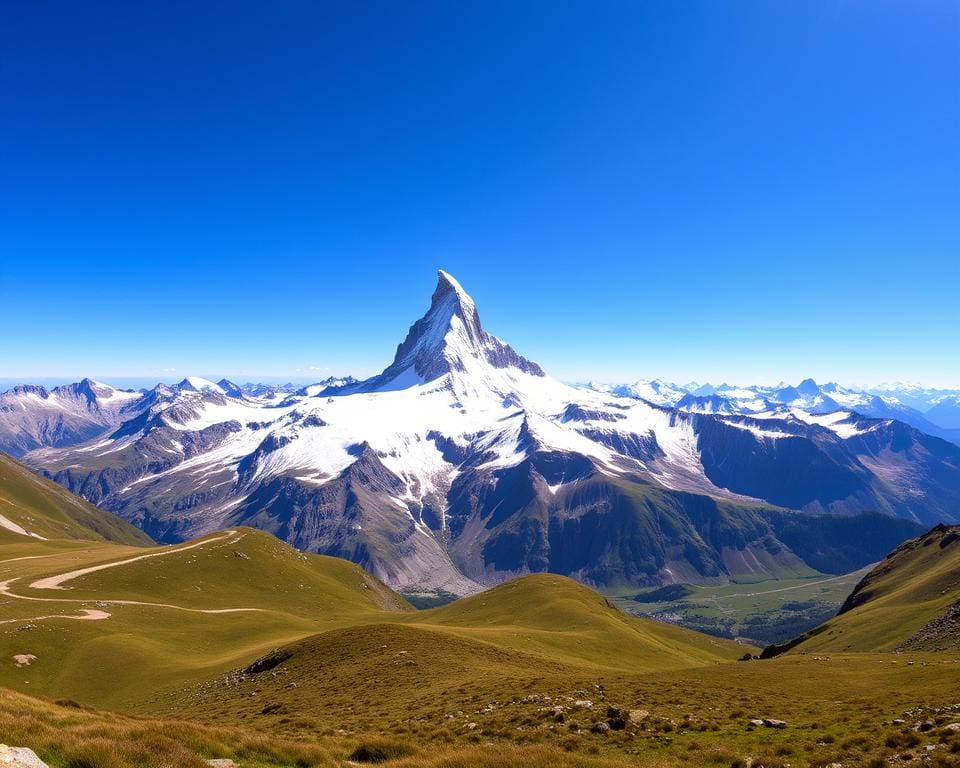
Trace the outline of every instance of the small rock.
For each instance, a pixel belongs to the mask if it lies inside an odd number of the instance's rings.
[[[591,727],[591,731],[595,733],[602,734],[608,733],[611,729],[610,725],[606,722],[597,722]]]
[[[936,727],[935,721],[929,719],[915,725],[914,730],[917,730],[921,732],[927,732],[931,730]]]
[[[236,763],[232,759],[222,758],[210,759],[205,762],[212,768],[236,768]]]
[[[751,719],[748,724],[755,727],[764,727],[764,720],[760,719]]]
[[[628,718],[630,722],[635,724],[641,722],[650,716],[650,711],[643,709],[629,710]]]
[[[37,656],[30,654],[18,654],[13,656],[13,661],[17,667],[29,666],[32,662],[37,660]]]
[[[762,722],[765,727],[772,728],[783,729],[787,727],[787,723],[781,720],[764,718]]]
[[[48,768],[47,764],[40,760],[37,756],[31,749],[23,747],[11,747],[6,745],[0,744],[0,764],[6,768]]]
[[[944,726],[943,729],[947,731],[960,732],[960,723],[955,722]]]
[[[467,729],[472,730],[476,729],[477,727],[477,723],[473,722],[468,722],[466,725]]]
[[[592,700],[586,699],[579,699],[574,701],[573,706],[575,707],[588,708],[592,708],[593,704]]]
[[[901,718],[897,718],[892,720],[892,724],[895,725],[901,725],[905,724],[905,720]]]

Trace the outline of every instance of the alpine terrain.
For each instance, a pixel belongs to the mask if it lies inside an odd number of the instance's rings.
[[[158,541],[174,542],[242,524],[269,531],[300,549],[343,557],[364,566],[394,587],[466,594],[521,574],[549,571],[605,588],[636,586],[861,568],[927,524],[960,519],[960,447],[897,419],[895,408],[875,418],[852,408],[849,394],[808,382],[769,397],[717,392],[662,405],[671,389],[659,386],[661,401],[562,384],[483,328],[475,303],[453,277],[441,270],[429,309],[410,329],[384,372],[365,381],[337,381],[288,393],[278,388],[256,395],[225,380],[215,383],[196,378],[140,393],[121,392],[88,381],[49,393],[21,387],[7,394],[5,448],[27,450],[23,460],[85,499],[134,523]],[[829,537],[823,537],[823,513],[834,516]],[[863,513],[881,513],[864,526]]]

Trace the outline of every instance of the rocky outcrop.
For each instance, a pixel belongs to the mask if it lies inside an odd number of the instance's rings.
[[[42,761],[31,749],[24,747],[14,747],[0,744],[0,765],[4,768],[48,768],[47,764]]]

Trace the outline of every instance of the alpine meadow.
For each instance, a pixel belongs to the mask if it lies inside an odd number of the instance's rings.
[[[0,755],[8,768],[809,768],[960,767],[960,6],[953,2],[708,2],[342,3],[30,3],[0,7]]]

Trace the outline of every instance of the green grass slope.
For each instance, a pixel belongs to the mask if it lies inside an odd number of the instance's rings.
[[[146,534],[112,514],[99,509],[76,496],[57,484],[41,477],[8,455],[0,452],[0,516],[28,532],[47,539],[106,540],[135,545],[148,545],[153,542]],[[0,543],[12,542],[26,537],[0,525]]]
[[[922,536],[904,543],[865,576],[844,604],[837,616],[786,645],[767,649],[766,656],[790,650],[795,653],[828,652],[960,649],[960,526],[951,527],[940,525]]]
[[[446,719],[462,717],[479,706],[511,699],[540,703],[595,698],[586,715],[601,719],[605,710],[602,681],[647,672],[685,669],[731,662],[744,653],[744,646],[669,625],[626,616],[615,609],[603,596],[563,576],[535,575],[517,579],[485,592],[427,612],[385,614],[380,621],[327,631],[283,647],[270,670],[237,669],[184,692],[171,691],[159,704],[160,711],[173,713],[186,699],[189,713],[223,720],[262,722],[265,715],[279,732],[293,734],[299,729],[391,732],[412,718],[435,722],[444,728]]]
[[[207,535],[183,545],[174,545],[145,552],[122,553],[114,562],[145,554],[149,556],[126,564],[88,573],[62,583],[70,598],[167,602],[193,609],[213,609],[240,606],[283,612],[306,618],[315,618],[332,625],[341,621],[349,623],[374,610],[412,610],[405,600],[359,566],[343,559],[301,552],[263,531],[240,527],[230,533],[220,532]],[[39,597],[51,597],[50,591],[21,588],[21,592]],[[171,552],[160,556],[152,556],[153,552]]]
[[[863,765],[933,756],[945,767],[960,751],[960,737],[949,726],[960,718],[955,687],[960,653],[861,653],[789,654],[771,661],[735,663],[746,647],[619,613],[598,593],[563,577],[544,574],[525,577],[440,608],[419,612],[363,570],[342,560],[302,554],[263,532],[240,528],[169,547],[140,548],[104,542],[26,540],[0,546],[0,727],[4,742],[35,748],[52,768],[168,765],[172,768],[203,768],[206,758],[233,758],[240,768],[343,765],[358,754],[388,754],[396,768],[475,766],[641,766],[796,765]],[[954,541],[945,529],[890,556],[912,566],[915,601],[949,590]],[[860,594],[873,600],[897,593],[883,577],[865,581]],[[753,728],[751,718],[786,719],[785,729]],[[51,699],[71,700],[124,713],[117,715]],[[930,732],[913,731],[916,721],[934,719]],[[599,728],[619,718],[617,729]]]
[[[187,544],[145,549],[103,544],[80,547],[68,542],[30,543],[1,549],[0,582],[8,582],[7,592],[0,591],[0,685],[107,707],[146,712],[163,689],[178,689],[226,671],[272,648],[330,629],[378,621],[384,616],[412,610],[405,601],[356,565],[338,559],[302,554],[264,532],[243,529],[211,535]],[[98,569],[55,584],[42,589],[43,580],[89,568]],[[37,657],[30,664],[19,667],[8,660],[23,654]],[[79,620],[92,611],[98,620]]]
[[[626,615],[618,610],[602,595],[566,577],[549,574],[537,574],[516,579],[484,592],[417,615],[417,623],[566,664],[632,671],[678,668],[735,659],[744,653],[744,647],[730,641],[708,636],[672,625]]]

